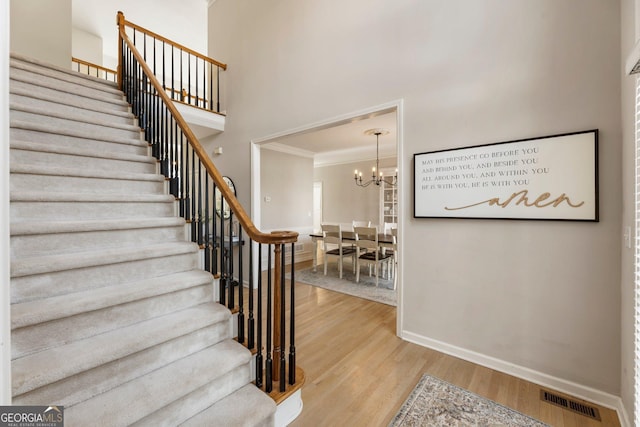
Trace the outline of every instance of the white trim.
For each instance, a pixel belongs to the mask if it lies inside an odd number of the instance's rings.
[[[631,74],[631,72],[638,62],[640,62],[640,39],[635,45],[632,51],[628,56],[626,62],[625,71],[627,75]]]
[[[411,200],[409,196],[405,198],[403,194],[409,193],[409,189],[405,187],[405,181],[403,178],[411,169],[411,163],[406,162],[404,155],[404,146],[403,142],[404,138],[404,124],[403,120],[404,114],[404,102],[402,98],[395,104],[396,112],[396,139],[397,137],[396,150],[397,166],[398,170],[397,179],[398,195],[397,238],[399,242],[398,247],[397,267],[395,273],[397,276],[397,284],[396,288],[397,296],[396,325],[396,334],[400,336],[403,329],[403,308],[404,304],[403,300],[404,290],[403,281],[404,263],[402,254],[405,253],[404,220],[405,205]],[[406,180],[407,183],[412,181]]]
[[[10,31],[10,1],[4,1],[0,10],[0,20],[3,33],[0,51],[0,156],[2,176],[0,180],[0,237],[0,283],[0,337],[0,405],[11,405],[11,352],[10,329],[10,282],[9,205],[9,67],[10,49],[9,45]]]
[[[376,161],[376,155],[375,148],[369,147],[355,147],[353,148],[329,152],[317,153],[314,158],[314,166],[319,167],[346,164],[364,161]],[[379,159],[395,159],[397,154],[396,153],[397,148],[395,146],[389,150],[380,148],[380,152]]]
[[[279,404],[276,409],[274,425],[277,427],[285,427],[296,419],[302,411],[303,407],[303,403],[301,395],[301,388],[300,388]]]
[[[397,137],[396,154],[398,161],[399,175],[405,173],[405,163],[401,156],[403,152],[403,100],[399,99],[390,102],[344,114],[288,130],[251,140],[251,210],[252,220],[260,230],[260,204],[261,199],[260,182],[260,153],[261,145],[267,144],[271,141],[287,136],[320,130],[352,122],[356,118],[369,116],[373,114],[384,114],[396,111],[396,133]],[[402,256],[404,246],[403,229],[402,225],[405,199],[402,194],[405,190],[400,175],[397,182],[401,189],[398,199],[398,237],[400,241],[398,263],[398,284],[396,289],[398,293],[398,303],[396,313],[396,334],[401,337],[403,308],[402,297],[402,271],[403,267]]]
[[[403,331],[402,338],[408,341],[479,365],[502,372],[557,391],[615,410],[618,414],[622,427],[632,427],[629,420],[621,398],[617,396],[583,385],[524,367],[499,359],[416,334],[408,331]]]
[[[309,158],[314,158],[314,152],[307,150],[287,145],[279,143],[268,143],[270,144],[265,144],[263,148],[278,152],[280,152],[297,156]]]

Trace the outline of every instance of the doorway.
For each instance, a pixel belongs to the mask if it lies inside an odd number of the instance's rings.
[[[391,115],[395,126],[394,155],[397,161],[398,175],[398,216],[397,227],[398,253],[396,274],[397,286],[396,334],[400,336],[402,329],[403,291],[403,262],[402,255],[404,243],[403,234],[403,213],[405,209],[405,202],[408,198],[403,178],[403,172],[410,162],[405,163],[403,156],[403,133],[402,129],[403,105],[402,99],[324,120],[304,126],[255,139],[251,141],[251,215],[256,226],[260,227],[261,219],[261,208],[263,196],[261,188],[261,152],[265,145],[269,144],[269,149],[302,156],[313,156],[315,161],[314,152],[299,141],[310,140],[314,134],[348,125],[359,125],[367,126],[366,121],[380,116]],[[310,213],[309,229],[308,233],[300,232],[300,242],[311,241],[309,235],[317,225],[314,204],[313,213],[310,205]],[[352,147],[350,141],[342,144],[344,153],[356,152],[358,147]],[[343,182],[345,187],[353,185],[353,169]],[[331,219],[326,217],[326,206],[323,206],[322,220],[331,222]],[[328,145],[331,141],[324,139],[315,143],[322,145]],[[314,199],[316,193],[315,186],[310,183],[309,188],[314,190]],[[324,184],[322,190],[324,197],[327,190]],[[369,161],[372,159],[363,157],[359,160]],[[372,129],[376,125],[366,127]]]

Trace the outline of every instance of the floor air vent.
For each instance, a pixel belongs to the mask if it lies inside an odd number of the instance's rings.
[[[559,406],[563,408],[579,414],[596,420],[601,421],[599,412],[597,408],[566,398],[545,390],[541,390],[541,400]]]

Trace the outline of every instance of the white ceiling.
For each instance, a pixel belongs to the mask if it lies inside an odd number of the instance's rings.
[[[330,164],[349,163],[355,161],[375,159],[376,153],[376,137],[372,135],[364,135],[366,130],[377,128],[387,129],[389,134],[380,136],[379,141],[380,158],[396,156],[396,146],[397,136],[396,116],[395,112],[356,118],[344,123],[339,123],[325,126],[320,128],[272,139],[263,147],[305,156],[313,157],[315,166]]]
[[[117,31],[116,18],[118,10],[123,12],[125,19],[202,53],[207,54],[207,29],[208,9],[207,0],[99,0],[72,0],[72,26],[88,33],[99,36],[103,41],[103,54],[108,57],[117,57]]]

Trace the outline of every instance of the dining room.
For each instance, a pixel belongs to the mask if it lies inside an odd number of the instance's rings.
[[[398,191],[396,109],[386,110],[303,132],[272,138],[259,145],[259,185],[253,195],[254,213],[265,230],[290,230],[299,232],[299,239],[295,247],[295,263],[307,263],[296,271],[296,280],[314,285],[395,306],[397,302],[398,222]],[[338,227],[339,245],[334,238],[324,239],[327,235],[323,228]],[[357,246],[372,235],[377,239],[367,248]],[[366,233],[355,228],[362,226],[371,229]],[[286,254],[286,263],[290,262],[290,254]],[[330,231],[330,237],[335,237],[336,231]],[[348,254],[339,255],[342,249]]]

